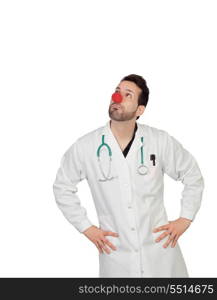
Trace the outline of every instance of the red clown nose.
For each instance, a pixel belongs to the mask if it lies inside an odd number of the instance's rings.
[[[112,94],[112,100],[117,103],[120,103],[122,101],[122,97],[120,93],[118,93],[116,92]]]

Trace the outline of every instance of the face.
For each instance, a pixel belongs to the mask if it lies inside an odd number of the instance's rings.
[[[111,98],[109,109],[109,116],[112,120],[121,121],[125,121],[135,119],[136,121],[136,117],[141,115],[144,111],[145,107],[142,105],[138,105],[138,99],[140,94],[142,90],[133,82],[127,81],[121,81],[114,91],[115,92],[119,92],[122,96],[122,102],[118,103],[113,102]]]

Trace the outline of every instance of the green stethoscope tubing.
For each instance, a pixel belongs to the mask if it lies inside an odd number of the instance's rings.
[[[100,160],[100,152],[102,147],[104,146],[108,149],[108,153],[111,161],[112,157],[112,151],[110,147],[106,142],[105,144],[105,135],[102,135],[102,144],[98,147],[97,151],[97,155],[101,171],[103,173],[104,177],[104,178],[111,179],[113,178],[111,177],[109,178],[108,174],[106,177],[101,167]],[[140,175],[146,175],[148,171],[148,169],[144,164],[144,160],[143,145],[141,147],[140,149],[141,153],[141,164],[138,168],[138,171]],[[143,137],[141,137],[141,140],[142,144],[143,144]],[[110,175],[111,168],[109,168],[109,173]]]
[[[98,147],[97,152],[97,156],[99,159],[100,155],[100,151],[103,146],[106,146],[109,152],[109,154],[110,158],[112,156],[112,152],[110,146],[104,142],[104,139],[105,135],[102,135],[102,144]]]
[[[141,146],[140,150],[141,148],[141,165],[143,165],[143,161],[144,163],[143,158],[143,147]],[[141,137],[141,141],[143,144],[143,137]]]
[[[138,171],[140,175],[146,175],[148,173],[148,169],[147,166],[144,165],[144,158],[143,149],[143,145],[141,146],[140,150],[141,148],[141,164],[138,168]],[[142,144],[143,144],[143,138],[142,136],[141,139]]]
[[[104,142],[104,139],[105,135],[102,135],[102,144],[98,147],[97,152],[98,161],[101,172],[103,175],[105,179],[100,179],[100,181],[110,180],[114,178],[113,175],[111,178],[110,175],[111,169],[112,153],[110,146]],[[103,146],[104,146],[108,149],[109,155],[110,160],[109,167],[108,175],[106,176],[102,168],[100,158],[100,151]]]

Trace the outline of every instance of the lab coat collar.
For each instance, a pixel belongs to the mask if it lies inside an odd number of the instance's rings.
[[[147,125],[136,122],[137,124],[137,129],[135,133],[135,137],[132,144],[126,157],[126,161],[127,159],[129,161],[134,153],[138,151],[138,149],[145,145],[147,141]],[[106,141],[115,148],[115,152],[120,155],[120,158],[123,158],[125,161],[125,158],[117,141],[112,131],[110,126],[110,122],[112,120],[110,120],[108,121],[107,121],[103,129],[103,133],[101,133],[106,135],[105,139],[105,143]],[[141,137],[143,137],[143,144],[141,138]]]
[[[135,139],[138,139],[139,141],[138,146],[140,147],[142,144],[144,145],[146,141],[147,133],[147,125],[139,123],[140,122],[136,122],[137,124],[137,129],[135,133]],[[112,134],[114,136],[112,131],[111,128],[110,124],[111,120],[110,120],[106,122],[105,127],[104,133],[106,134],[106,133],[110,135]],[[142,143],[141,139],[142,135],[144,137],[143,142],[144,143]]]

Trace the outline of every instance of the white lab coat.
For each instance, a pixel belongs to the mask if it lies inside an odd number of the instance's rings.
[[[104,230],[117,232],[119,237],[106,236],[117,247],[117,251],[111,250],[110,254],[105,253],[99,254],[99,277],[189,277],[185,262],[178,242],[173,249],[170,244],[166,249],[162,245],[166,242],[167,237],[156,244],[155,240],[163,231],[155,233],[151,231],[156,227],[169,223],[163,200],[164,184],[164,172],[172,178],[183,183],[184,187],[182,192],[180,216],[193,220],[201,204],[204,182],[201,172],[195,159],[176,139],[163,130],[136,122],[138,126],[132,146],[125,158],[118,143],[111,130],[109,120],[105,125],[78,138],[68,149],[62,157],[53,187],[56,203],[68,221],[81,233],[93,224],[88,217],[86,209],[81,204],[78,194],[77,184],[85,178],[88,182],[95,206],[100,227]],[[105,142],[110,146],[112,153],[111,174],[115,179],[104,181],[98,181],[103,178],[97,159],[97,149],[101,145],[103,133],[105,137]],[[143,144],[144,162],[149,168],[149,175],[139,175],[137,169],[141,161],[141,136],[145,138]],[[103,146],[100,151],[103,170],[107,175],[109,165],[108,150]],[[155,166],[150,158],[151,153],[156,155]]]

